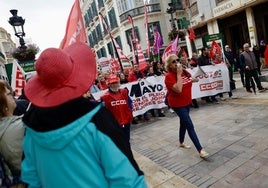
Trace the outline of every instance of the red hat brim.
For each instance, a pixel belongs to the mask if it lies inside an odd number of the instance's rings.
[[[96,77],[96,63],[95,56],[93,52],[87,45],[83,43],[78,42],[69,46],[62,50],[63,52],[68,54],[71,58],[73,62],[72,71],[68,78],[64,83],[59,86],[55,87],[48,87],[48,84],[43,84],[38,73],[28,81],[24,89],[26,96],[30,102],[36,106],[41,107],[54,107],[62,104],[70,100],[80,97],[87,92],[90,87],[93,83]],[[59,72],[57,73],[61,75],[61,70],[54,70]],[[45,61],[41,63],[46,63]]]

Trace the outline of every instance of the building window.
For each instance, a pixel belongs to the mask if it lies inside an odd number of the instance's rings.
[[[98,7],[100,10],[103,6],[104,8],[104,4],[103,0],[98,0]]]
[[[100,25],[99,23],[96,27],[97,37],[98,41],[101,41],[103,39]]]
[[[108,52],[112,57],[114,57],[114,50],[112,42],[110,42],[107,44]]]
[[[118,27],[116,16],[114,8],[112,8],[109,12],[108,14],[110,22],[110,29],[112,30]]]
[[[198,15],[199,13],[198,7],[196,2],[194,3],[190,6],[190,11],[192,16]]]
[[[216,0],[216,5],[218,5],[223,2],[227,0]]]
[[[129,44],[131,50],[131,42],[134,43],[135,39],[134,41],[133,31],[132,33],[132,28],[125,31],[125,32],[127,40],[128,45]],[[138,39],[140,42],[139,31],[137,25],[136,27],[135,25],[134,29]],[[130,41],[130,37],[132,40],[133,41]]]
[[[96,30],[93,30],[92,34],[93,40],[93,44],[96,45],[98,40],[97,41],[97,37]]]
[[[122,44],[120,36],[117,36],[115,39],[117,43],[120,47],[122,50]]]
[[[103,47],[100,49],[101,53],[101,57],[107,57],[107,55],[105,47]]]
[[[87,10],[88,21],[89,26],[93,20],[93,16],[91,8],[89,6],[88,12]]]
[[[92,35],[91,33],[88,37],[89,42],[89,46],[93,48],[94,46],[94,44]]]
[[[158,30],[161,36],[162,36],[161,32],[160,23],[159,21],[157,22],[148,23],[148,37],[150,42],[150,46],[153,46],[154,40],[154,32],[156,26]]]
[[[95,0],[94,0],[91,5],[92,10],[93,14],[93,18],[99,15],[98,14],[96,3]]]
[[[182,5],[181,0],[173,0],[170,2],[174,5],[172,6],[177,10],[182,10]]]

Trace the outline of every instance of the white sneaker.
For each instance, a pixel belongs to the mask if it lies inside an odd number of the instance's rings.
[[[169,109],[170,113],[174,113],[174,110],[171,108]]]
[[[180,143],[182,144],[179,144],[179,146],[186,149],[190,149],[191,147],[191,146],[184,143]]]
[[[221,102],[222,101],[225,101],[227,99],[223,97],[220,97]]]
[[[229,98],[231,99],[237,99],[238,97],[234,95]]]
[[[202,149],[199,154],[201,158],[207,158],[209,156],[209,152],[208,154],[205,150]]]

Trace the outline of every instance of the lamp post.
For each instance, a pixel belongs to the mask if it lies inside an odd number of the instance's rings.
[[[169,3],[167,4],[171,7],[167,8],[167,11],[166,12],[171,15],[171,21],[170,19],[171,25],[172,30],[176,30],[176,25],[174,21],[176,20],[173,18],[173,14],[176,10],[176,9],[173,5],[173,3]]]
[[[20,16],[17,15],[18,10],[13,9],[11,10],[10,11],[12,15],[12,17],[10,17],[8,22],[13,26],[15,32],[15,36],[19,38],[20,48],[22,49],[26,49],[27,47],[26,45],[25,47],[25,42],[23,38],[25,36],[24,27],[23,28],[25,21],[25,19],[24,19]]]

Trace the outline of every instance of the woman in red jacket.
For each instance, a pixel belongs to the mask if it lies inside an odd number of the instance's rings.
[[[200,157],[205,158],[209,156],[209,155],[202,147],[195,131],[194,126],[191,119],[189,114],[190,106],[192,99],[191,93],[192,83],[199,80],[195,78],[191,78],[191,74],[182,67],[176,54],[172,54],[167,57],[166,62],[166,70],[169,72],[165,76],[165,82],[167,89],[168,94],[167,98],[169,106],[173,108],[173,109],[180,119],[179,139],[180,143],[180,147],[186,148],[190,148],[190,146],[185,144],[184,142],[186,130],[187,130],[189,136],[199,153]]]

